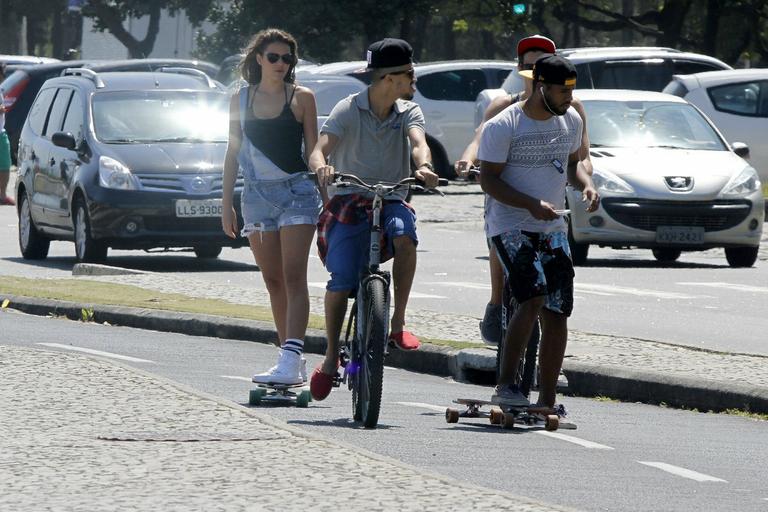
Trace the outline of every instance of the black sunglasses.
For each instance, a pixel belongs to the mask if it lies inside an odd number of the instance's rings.
[[[284,64],[290,65],[294,64],[296,59],[294,55],[290,53],[280,55],[276,53],[267,53],[266,56],[267,60],[271,63],[274,64],[278,62],[278,60],[282,60]]]
[[[410,78],[413,79],[415,75],[415,70],[413,69],[409,69],[409,70],[394,72],[389,73],[387,74],[394,75],[406,75]]]

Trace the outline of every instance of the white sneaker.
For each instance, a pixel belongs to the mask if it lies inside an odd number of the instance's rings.
[[[265,372],[256,374],[252,378],[253,383],[268,384],[282,384],[289,385],[300,384],[303,382],[301,373],[302,359],[301,355],[291,351],[281,349],[278,358],[277,364]]]
[[[301,360],[300,372],[301,378],[303,383],[306,383],[308,379],[307,368],[307,361],[306,359],[302,357]]]

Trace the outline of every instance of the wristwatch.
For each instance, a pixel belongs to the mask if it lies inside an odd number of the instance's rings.
[[[429,170],[434,172],[434,167],[432,163],[430,162],[424,162],[418,166],[418,168],[427,167]]]

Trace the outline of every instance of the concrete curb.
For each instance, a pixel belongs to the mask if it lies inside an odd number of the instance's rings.
[[[566,359],[562,369],[568,381],[568,394],[588,397],[604,396],[618,400],[668,405],[681,408],[718,411],[736,409],[759,413],[768,413],[768,388],[734,383],[705,380],[656,372],[631,370],[615,366],[590,364]],[[272,323],[205,315],[140,308],[81,303],[10,295],[9,308],[40,316],[58,315],[80,321],[83,309],[93,310],[93,321],[129,327],[190,335],[242,340],[271,344],[277,337]],[[478,374],[486,375],[484,381],[491,382],[495,369],[495,353],[484,348],[457,350],[424,343],[419,351],[410,353],[391,349],[386,365],[439,376],[450,377],[460,381],[477,380]],[[310,329],[305,340],[305,351],[309,353],[324,354],[326,340],[323,332]]]

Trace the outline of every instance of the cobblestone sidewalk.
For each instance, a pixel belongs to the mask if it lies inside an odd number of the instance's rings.
[[[484,510],[547,511],[560,509],[525,498],[465,484],[455,480],[419,471],[413,467],[315,436],[239,406],[208,397],[143,372],[94,358],[0,345],[0,433],[0,510],[126,511],[249,510],[267,511],[304,510],[393,510],[410,511],[435,510]]]

